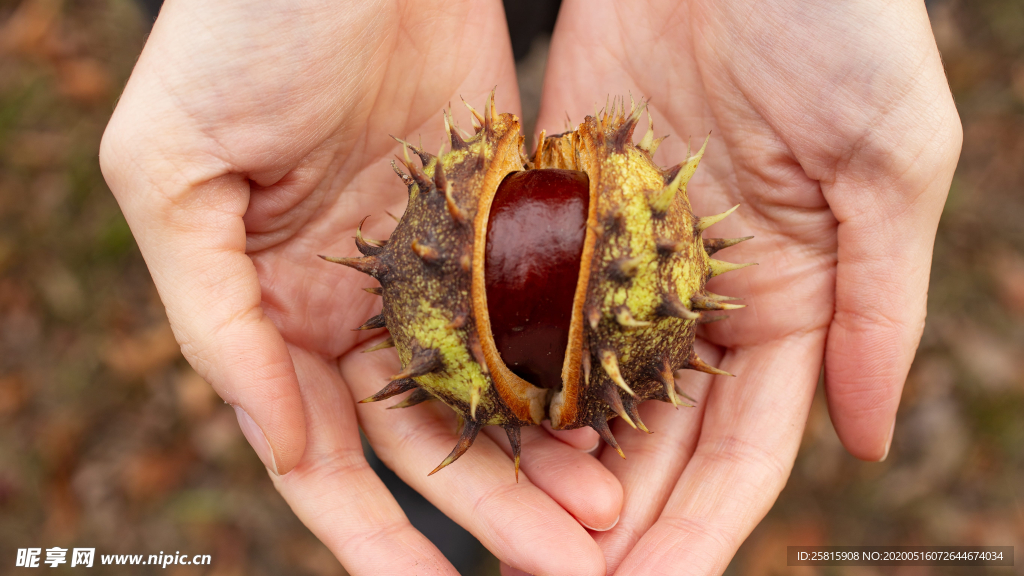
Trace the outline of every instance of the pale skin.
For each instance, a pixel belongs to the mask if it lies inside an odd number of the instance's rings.
[[[383,239],[395,225],[383,212],[402,213],[406,192],[387,165],[397,146],[387,135],[413,138],[435,152],[442,139],[441,109],[464,99],[478,105],[495,85],[499,110],[519,112],[512,59],[500,2],[356,2],[340,10],[336,2],[167,2],[112,119],[101,148],[101,165],[144,254],[186,358],[238,412],[243,430],[293,510],[353,574],[454,574],[452,566],[409,522],[363,458],[357,425],[390,468],[481,540],[515,574],[718,574],[774,501],[792,465],[823,360],[831,416],[844,445],[856,457],[878,461],[887,453],[900,392],[923,326],[932,242],[961,142],[960,127],[921,2],[656,2],[566,1],[553,41],[539,125],[559,132],[567,112],[576,123],[609,93],[650,97],[657,135],[671,134],[656,156],[663,165],[684,159],[687,136],[713,138],[688,192],[697,214],[711,214],[741,202],[738,212],[710,230],[712,236],[757,236],[719,257],[761,264],[714,280],[713,291],[745,298],[748,308],[705,331],[701,356],[739,376],[731,379],[686,374],[680,384],[701,403],[691,410],[647,402],[641,412],[653,436],[614,426],[628,461],[605,449],[597,459],[587,453],[597,438],[590,432],[553,434],[537,427],[524,430],[523,470],[516,484],[502,430],[482,436],[461,460],[434,476],[426,476],[457,440],[450,411],[428,404],[397,412],[354,402],[378,390],[399,367],[393,351],[359,354],[378,335],[350,330],[379,310],[379,299],[360,290],[376,284],[361,274],[314,258],[316,253],[352,256],[354,228],[367,215],[366,235]],[[468,113],[456,108],[456,117],[468,129]]]

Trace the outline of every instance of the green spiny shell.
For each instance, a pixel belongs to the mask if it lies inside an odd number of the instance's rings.
[[[673,370],[693,369],[715,374],[727,374],[702,362],[692,350],[696,324],[708,320],[701,313],[741,307],[703,289],[709,277],[744,266],[712,260],[711,253],[746,239],[703,239],[703,230],[732,212],[700,219],[692,213],[685,189],[705,149],[678,165],[662,170],[651,160],[658,143],[650,129],[638,145],[632,144],[633,131],[645,105],[631,106],[627,115],[624,102],[587,119],[573,131],[542,139],[532,161],[523,154],[519,120],[511,114],[495,114],[492,95],[482,116],[471,108],[479,126],[473,136],[464,140],[444,116],[453,149],[437,158],[405,143],[405,173],[394,167],[409,189],[409,205],[389,240],[372,244],[357,234],[356,242],[363,258],[327,258],[370,274],[382,283],[383,311],[361,328],[388,328],[392,338],[380,347],[396,346],[403,368],[382,391],[363,401],[376,401],[414,390],[399,406],[410,406],[435,397],[451,407],[465,421],[460,442],[434,473],[464,454],[483,425],[502,425],[508,433],[519,466],[519,428],[549,418],[556,430],[591,426],[618,451],[607,421],[616,416],[646,431],[637,411],[638,403],[651,398],[684,405],[674,384]],[[560,390],[539,389],[512,373],[500,359],[491,332],[483,270],[490,205],[503,178],[510,172],[547,167],[585,171],[591,184],[588,222]],[[422,168],[409,161],[409,148],[420,157]]]

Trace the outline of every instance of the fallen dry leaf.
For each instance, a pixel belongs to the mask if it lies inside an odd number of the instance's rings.
[[[168,323],[164,321],[157,325],[132,335],[112,339],[104,346],[103,361],[117,373],[127,378],[138,378],[153,370],[164,366],[180,357],[180,348]]]

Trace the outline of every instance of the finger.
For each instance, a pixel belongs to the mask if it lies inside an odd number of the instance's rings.
[[[540,427],[526,427],[521,430],[521,472],[584,526],[590,530],[603,531],[612,528],[617,522],[621,509],[623,493],[622,487],[613,474],[594,457],[554,438]],[[511,458],[512,450],[504,431],[499,428],[485,428],[485,432]]]
[[[601,440],[597,432],[592,428],[586,427],[570,430],[553,430],[549,420],[544,420],[542,423],[543,428],[556,439],[584,452],[591,452],[600,446]]]
[[[265,465],[276,473],[286,473],[300,460],[305,444],[305,427],[301,400],[291,360],[281,334],[261,310],[261,291],[254,265],[245,253],[246,233],[242,220],[248,201],[249,181],[241,175],[223,174],[223,167],[211,158],[189,164],[187,168],[156,163],[143,172],[129,142],[109,137],[103,141],[102,164],[104,175],[121,207],[150,270],[185,358],[228,403],[240,408],[239,419],[242,429]],[[112,120],[110,130],[116,131],[121,120]]]
[[[307,449],[302,461],[287,475],[272,477],[276,487],[300,519],[338,558],[350,574],[457,574],[454,568],[428,539],[412,527],[401,508],[367,462],[363,454],[353,403],[336,370],[324,360],[296,347],[291,347],[291,353],[298,376],[309,428]]]
[[[935,131],[922,142],[907,141],[891,143],[902,155],[897,165],[875,177],[865,177],[866,165],[876,163],[876,157],[860,157],[852,161],[847,173],[837,174],[835,183],[821,186],[839,221],[835,317],[829,332],[825,363],[825,384],[832,421],[841,440],[852,454],[866,460],[881,460],[887,455],[900,396],[924,327],[929,276],[936,230],[962,142],[959,121],[938,114],[929,128]],[[931,108],[957,116],[942,100]],[[859,198],[869,189],[870,201]]]
[[[707,400],[698,444],[659,518],[635,545],[615,573],[621,575],[676,573],[680,558],[686,558],[688,574],[719,574],[724,571],[738,547],[771,506],[784,485],[794,461],[817,379],[824,342],[823,329],[728,353],[722,363],[724,369],[739,375],[733,383],[713,386]]]
[[[657,519],[669,498],[696,446],[700,431],[705,400],[712,385],[712,376],[694,371],[683,370],[678,379],[678,387],[697,402],[691,407],[675,407],[664,402],[647,401],[640,406],[641,418],[652,434],[635,431],[623,422],[616,422],[612,428],[626,458],[622,458],[614,450],[606,450],[600,459],[622,483],[624,501],[619,522],[613,529],[593,536],[604,552],[609,571],[612,572]],[[720,362],[721,353],[716,347],[697,342],[698,356],[715,366]],[[735,386],[735,378],[720,378],[716,385]]]
[[[479,539],[500,560],[532,574],[604,574],[605,565],[599,549],[587,532],[573,517],[533,483],[528,475],[522,473],[517,483],[512,460],[485,434],[479,435],[471,448],[457,461],[434,475],[427,474],[448,455],[458,439],[452,411],[435,401],[404,409],[399,412],[386,410],[382,403],[360,404],[357,411],[363,430],[380,459],[408,484]],[[378,391],[399,368],[395,352],[388,350],[371,354],[348,354],[340,360],[341,373],[357,398],[365,398]]]
[[[930,164],[935,172],[929,177],[899,183],[855,209],[841,201],[830,201],[839,221],[835,314],[828,338],[825,365],[825,385],[832,421],[842,442],[853,455],[866,460],[880,460],[887,456],[902,388],[917,349],[924,326],[932,250],[939,217],[955,163]],[[829,196],[834,199],[864,188],[872,183],[852,181],[843,186],[837,184]],[[958,140],[954,149],[960,153]]]

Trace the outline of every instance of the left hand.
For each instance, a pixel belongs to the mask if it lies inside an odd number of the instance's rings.
[[[578,123],[606,93],[649,97],[658,135],[673,133],[657,153],[663,163],[685,161],[687,137],[712,138],[688,191],[697,215],[717,214],[738,202],[740,210],[710,231],[712,237],[756,236],[718,256],[731,261],[758,261],[760,265],[712,281],[713,292],[745,298],[748,308],[708,327],[698,345],[705,359],[738,376],[734,379],[687,372],[682,385],[700,404],[689,411],[650,401],[640,411],[653,435],[637,434],[617,421],[614,430],[628,461],[607,449],[601,458],[623,483],[626,501],[617,527],[594,536],[606,554],[610,574],[715,574],[723,572],[740,544],[771,507],[790,474],[823,362],[831,418],[842,442],[854,456],[876,462],[887,455],[902,387],[923,329],[932,248],[937,225],[961,146],[961,130],[922,1],[867,0],[851,3],[764,2],[567,0],[563,5],[551,48],[538,127],[561,128],[567,113]]]
[[[500,445],[484,434],[459,465],[426,478],[457,442],[451,412],[424,405],[395,416],[380,405],[354,403],[377,391],[401,367],[393,350],[364,356],[368,333],[351,330],[380,309],[380,299],[361,290],[377,283],[357,272],[316,259],[316,254],[354,255],[353,237],[363,216],[375,214],[365,234],[380,238],[390,228],[384,211],[401,212],[408,195],[387,164],[397,145],[388,135],[422,135],[435,151],[443,133],[441,110],[462,95],[479,103],[495,84],[514,94],[514,62],[498,0],[414,0],[350,3],[274,0],[179,0],[165,4],[104,136],[100,158],[103,172],[137,239],[186,359],[236,411],[244,432],[292,509],[353,574],[456,574],[441,552],[415,529],[363,457],[360,428],[387,466],[506,561],[536,573],[594,575],[606,572],[600,549],[580,524],[609,527],[617,516],[622,492],[617,480],[594,458],[536,427],[523,432],[524,449],[531,455],[517,484],[512,461]],[[499,103],[516,111],[517,100]]]

